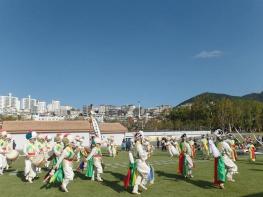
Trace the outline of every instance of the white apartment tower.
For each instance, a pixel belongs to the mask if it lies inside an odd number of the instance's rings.
[[[46,102],[42,101],[38,101],[37,106],[37,113],[42,114],[46,113],[47,111],[47,107]]]
[[[0,113],[9,112],[18,112],[20,108],[20,102],[18,98],[19,97],[13,97],[11,93],[9,93],[8,96],[0,96]]]
[[[37,101],[36,99],[32,99],[30,95],[26,98],[22,98],[21,101],[21,109],[25,111],[30,112],[36,108],[37,106]]]

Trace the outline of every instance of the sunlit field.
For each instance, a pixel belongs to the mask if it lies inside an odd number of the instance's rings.
[[[236,182],[234,183],[226,183],[224,190],[214,188],[212,184],[213,174],[213,160],[196,160],[193,179],[186,180],[177,175],[177,169],[178,166],[176,158],[170,159],[167,152],[156,151],[154,156],[150,160],[155,169],[155,184],[148,187],[148,190],[143,192],[140,196],[162,197],[160,196],[201,197],[207,196],[228,197],[254,196],[263,197],[263,157],[258,155],[256,163],[249,163],[247,157],[243,155],[237,163],[239,168],[239,174],[235,176]],[[93,182],[89,180],[82,174],[75,173],[75,180],[68,185],[69,193],[62,193],[57,186],[46,188],[43,182],[43,178],[46,172],[42,172],[37,180],[32,184],[23,181],[23,158],[21,158],[13,164],[11,169],[2,176],[0,178],[0,196],[7,197],[19,197],[17,196],[36,197],[48,196],[52,197],[69,196],[75,197],[94,196],[102,197],[109,196],[134,196],[130,190],[124,190],[122,181],[127,172],[128,160],[127,152],[120,152],[116,159],[105,156],[103,161],[106,165],[103,176],[104,182]]]

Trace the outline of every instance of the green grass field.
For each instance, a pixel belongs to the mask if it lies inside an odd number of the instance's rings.
[[[234,183],[226,183],[226,187],[224,190],[220,190],[213,187],[212,183],[213,173],[213,161],[196,160],[196,166],[194,170],[194,178],[190,180],[186,180],[177,175],[176,171],[178,166],[177,159],[170,159],[167,152],[161,152],[157,151],[150,161],[154,165],[155,171],[155,184],[151,186],[150,185],[148,190],[143,192],[140,196],[150,196],[152,197],[159,196],[201,197],[207,196],[220,197],[263,197],[263,156],[257,156],[257,162],[253,164],[247,161],[247,156],[242,156],[237,163],[239,168],[239,174],[235,176],[236,182]],[[123,189],[122,179],[126,175],[128,162],[127,160],[128,156],[126,152],[121,152],[115,159],[105,156],[103,162],[107,164],[103,175],[104,183],[93,182],[86,179],[84,175],[80,174],[75,174],[75,178],[73,182],[71,182],[68,188],[70,192],[66,193],[61,192],[57,187],[45,188],[42,183],[45,173],[40,174],[40,178],[32,184],[27,183],[23,181],[23,158],[19,159],[6,174],[0,177],[0,197],[16,197],[20,196],[33,197],[42,197],[47,196],[51,197],[70,196],[74,197],[95,196],[101,197],[110,196],[134,196],[130,192]]]

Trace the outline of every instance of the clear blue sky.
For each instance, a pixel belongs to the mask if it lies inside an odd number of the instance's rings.
[[[31,94],[33,98],[40,98],[44,100],[59,99],[64,103],[79,107],[86,103],[101,104],[121,104],[136,103],[139,99],[143,105],[152,106],[163,104],[170,104],[175,105],[188,98],[205,91],[241,95],[252,92],[263,91],[263,0],[162,0],[157,1],[153,0],[118,0],[106,1],[38,0],[0,0],[0,95],[11,92],[15,95],[21,97]]]

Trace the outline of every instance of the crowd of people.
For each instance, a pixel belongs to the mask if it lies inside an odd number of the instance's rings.
[[[103,181],[102,177],[104,165],[101,145],[106,143],[108,148],[109,156],[115,158],[118,152],[116,143],[113,136],[104,141],[97,136],[93,136],[90,140],[91,147],[85,147],[83,144],[85,138],[81,136],[75,136],[71,134],[63,134],[59,133],[53,138],[49,135],[43,135],[34,131],[29,131],[25,137],[25,144],[23,149],[24,159],[24,177],[27,182],[32,183],[41,171],[43,167],[49,170],[44,179],[45,184],[59,183],[62,191],[68,192],[68,184],[73,181],[74,177],[73,164],[78,163],[78,171],[85,170],[85,174],[90,180],[99,182]],[[197,150],[201,150],[203,159],[207,159],[214,158],[214,184],[223,190],[226,179],[227,181],[234,182],[234,177],[238,172],[238,168],[236,162],[238,158],[237,153],[238,144],[234,135],[228,134],[219,129],[211,135],[203,136],[196,138],[192,138],[184,134],[178,139],[172,136],[163,138],[161,140],[157,139],[157,147],[169,152],[170,157],[178,157],[178,174],[188,179],[193,178],[194,162]],[[124,179],[124,188],[131,188],[132,194],[140,194],[139,189],[147,190],[147,184],[154,184],[154,171],[153,166],[149,165],[148,159],[153,155],[154,147],[144,135],[144,131],[136,130],[133,140],[129,139],[122,142],[122,150],[128,150],[129,165],[128,172]],[[0,132],[0,176],[9,168],[10,163],[16,160],[19,155],[18,151],[14,150],[12,136],[5,131]],[[255,148],[252,138],[248,138],[244,141],[245,145],[244,147],[249,153],[249,158],[251,162],[255,162]]]

